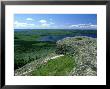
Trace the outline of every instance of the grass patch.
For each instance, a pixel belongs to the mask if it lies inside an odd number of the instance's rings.
[[[52,60],[50,60],[45,64],[41,65],[39,68],[32,72],[30,73],[34,76],[64,76],[68,75],[68,73],[72,70],[75,65],[75,62],[73,57],[67,56],[66,55]]]
[[[76,38],[76,40],[82,40],[82,38]]]

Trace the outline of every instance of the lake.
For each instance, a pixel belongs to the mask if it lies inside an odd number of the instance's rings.
[[[58,35],[60,36],[56,35],[58,36],[54,35],[50,35],[41,37],[38,39],[36,40],[39,41],[51,41],[55,42],[64,38],[69,37],[81,36],[85,36],[95,38],[97,38],[97,35],[95,34],[82,34],[78,35],[73,35],[75,36],[71,35]]]

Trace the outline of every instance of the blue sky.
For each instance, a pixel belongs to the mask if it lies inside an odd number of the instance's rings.
[[[97,15],[95,14],[15,14],[14,17],[14,29],[97,29]]]

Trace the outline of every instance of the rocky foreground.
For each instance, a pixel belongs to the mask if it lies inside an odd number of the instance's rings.
[[[76,67],[74,68],[73,69],[70,74],[70,75],[75,76],[96,76],[97,74],[97,45],[96,38],[85,37],[81,36],[83,37],[68,37],[61,40],[57,41],[57,48],[56,52],[57,54],[72,55],[70,56],[74,57],[76,63]]]

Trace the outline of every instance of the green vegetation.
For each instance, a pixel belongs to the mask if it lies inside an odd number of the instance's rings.
[[[15,70],[18,69],[26,64],[31,62],[32,61],[37,60],[46,56],[49,54],[54,52],[56,44],[55,42],[45,42],[37,41],[36,42],[37,38],[41,37],[40,35],[36,35],[37,33],[36,34],[32,33],[34,31],[17,31],[16,33],[15,31],[14,38],[14,68]]]
[[[69,30],[68,29],[66,30],[67,29],[63,30],[58,29],[60,30],[56,29],[43,29],[45,30],[41,29],[43,30],[36,30],[22,31],[17,31],[15,32],[15,36],[19,36],[22,40],[24,36],[25,37],[26,37],[30,39],[30,38],[34,38],[32,39],[34,40],[39,37],[42,36],[54,35],[58,36],[57,35],[59,36],[60,35],[71,35],[75,36],[73,35],[87,34],[97,34],[97,30],[71,30],[73,29]]]
[[[44,59],[46,55],[47,56],[49,54],[54,52],[55,48],[55,43],[49,42],[41,42],[37,43],[36,41],[36,43],[28,41],[29,42],[20,41],[18,45],[21,45],[19,46],[15,46],[15,56],[14,54],[15,58],[14,65],[15,69],[17,69],[32,61],[37,60],[44,57]]]
[[[84,41],[84,38],[77,37],[71,41],[71,37],[70,38],[69,40],[64,38],[64,42],[63,40],[61,41],[44,41],[38,40],[46,36],[48,36],[52,39],[54,39],[54,37],[51,37],[52,36],[64,36],[68,37],[69,36],[75,36],[83,34],[87,34],[89,35],[93,34],[93,35],[97,33],[97,31],[95,30],[58,30],[53,29],[51,30],[47,29],[43,30],[35,30],[19,31],[15,31],[14,34],[14,67],[15,71],[17,70],[21,71],[21,72],[17,74],[20,74],[24,69],[24,71],[29,68],[26,68],[25,70],[25,65],[35,61],[34,68],[35,68],[37,68],[28,75],[39,75],[37,76],[44,75],[56,75],[54,76],[61,75],[68,75],[70,71],[74,68],[75,64],[74,52],[75,54],[76,52],[75,47],[74,45],[74,49],[72,43],[74,41]],[[59,55],[62,54],[65,56],[57,58],[53,60],[53,59],[48,61],[48,62],[42,64],[41,62],[44,61],[45,61],[45,59],[50,57],[51,56]],[[36,67],[37,61],[41,61],[37,64],[41,67],[38,66]],[[76,43],[74,44],[80,45],[80,43]],[[18,69],[22,68],[21,69],[21,70]]]
[[[49,76],[47,75],[54,76],[61,76],[68,75],[70,71],[74,68],[75,64],[73,57],[71,57],[66,55],[61,57],[60,57],[53,60],[49,60],[46,64],[41,65],[39,68],[32,72],[32,75],[37,76]]]
[[[81,40],[83,39],[79,37],[75,39],[78,40],[76,41]]]

